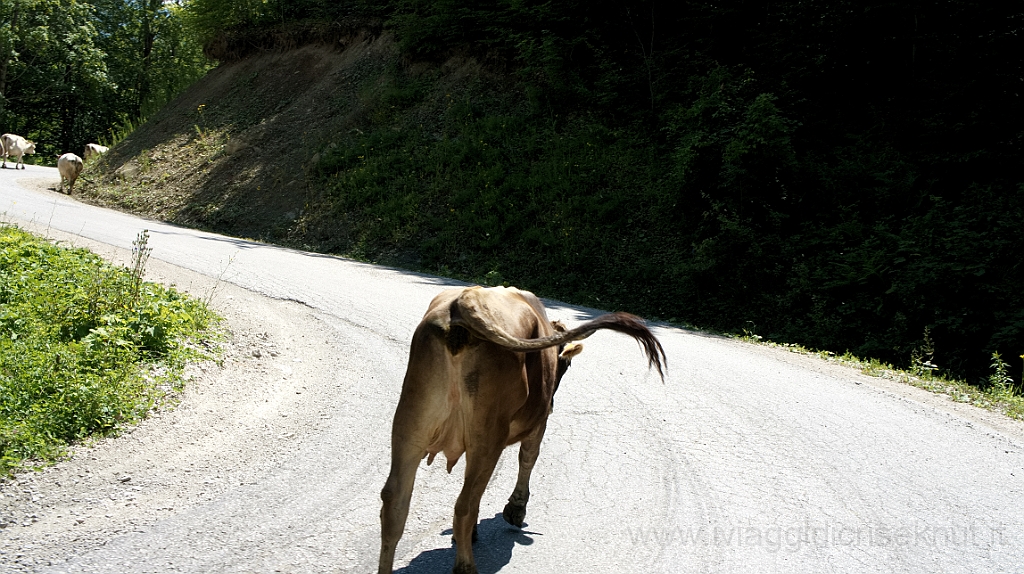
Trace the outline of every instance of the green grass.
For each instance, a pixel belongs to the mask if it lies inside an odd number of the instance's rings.
[[[148,252],[146,231],[137,239],[131,268],[115,268],[87,250],[59,247],[12,226],[0,225],[0,474],[9,474],[21,468],[43,465],[61,458],[71,443],[111,433],[141,419],[172,392],[181,388],[183,367],[191,360],[214,356],[220,319],[204,305],[169,288],[141,281]]]
[[[637,312],[673,315],[652,296],[674,264],[669,238],[676,230],[664,220],[675,218],[673,198],[667,193],[662,172],[651,168],[649,143],[632,132],[621,131],[585,114],[569,118],[539,113],[519,94],[471,84],[443,91],[423,89],[418,81],[397,79],[394,87],[366,99],[374,109],[367,124],[340,137],[319,152],[322,157],[312,175],[321,192],[308,210],[294,239],[297,245],[369,261],[411,268],[477,282],[500,283],[506,280],[536,292],[589,305],[627,307]]]
[[[933,393],[947,396],[951,401],[970,404],[977,407],[1001,413],[1013,419],[1024,420],[1024,398],[1020,391],[1024,383],[1018,386],[1006,378],[1006,366],[997,355],[993,357],[993,374],[988,385],[972,385],[965,381],[949,377],[940,371],[919,364],[911,370],[901,369],[876,359],[864,359],[848,353],[839,354],[827,351],[817,351],[793,344],[782,344],[764,340],[750,332],[736,338],[749,342],[784,349],[797,353],[817,356],[823,360],[855,368],[865,375],[892,380],[926,390]]]

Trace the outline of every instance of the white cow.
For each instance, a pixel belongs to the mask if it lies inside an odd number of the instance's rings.
[[[25,169],[23,161],[23,155],[30,154],[35,154],[35,144],[18,135],[8,133],[0,136],[0,147],[2,147],[3,162],[1,167],[6,169],[6,161],[9,156],[16,157],[15,170],[21,164],[21,169]]]
[[[74,184],[83,169],[84,163],[80,157],[72,153],[65,153],[58,158],[57,165],[61,178],[60,188],[62,191],[65,179],[69,181],[68,192],[69,196],[72,193]]]
[[[94,156],[98,156],[103,154],[107,152],[110,148],[94,143],[87,143],[84,149],[84,157],[85,161],[87,161]]]

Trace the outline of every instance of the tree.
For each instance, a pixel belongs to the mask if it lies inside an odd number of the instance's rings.
[[[47,158],[56,153],[79,150],[87,142],[102,139],[115,126],[129,119],[136,121],[156,110],[183,88],[202,75],[210,67],[193,35],[185,27],[181,5],[157,0],[96,0],[90,3],[76,0],[11,0],[0,4],[0,95],[0,121],[6,130],[34,139],[41,146],[37,157]]]
[[[10,62],[16,57],[15,47],[16,33],[23,0],[11,0],[0,7],[0,21],[4,22],[0,27],[0,118],[2,118],[6,107],[7,79]]]
[[[4,95],[7,105],[2,119],[11,127],[43,142],[43,153],[69,148],[78,137],[76,125],[82,108],[101,101],[107,81],[105,55],[94,44],[97,33],[91,22],[93,13],[90,5],[72,1],[48,0],[20,0],[11,5],[11,20],[4,39],[10,47],[5,67]]]
[[[118,93],[128,107],[120,113],[135,119],[147,117],[180,90],[202,76],[209,67],[194,33],[186,29],[182,6],[178,3],[168,3],[161,0],[95,0],[101,38],[100,42],[110,62],[112,80],[118,87]]]

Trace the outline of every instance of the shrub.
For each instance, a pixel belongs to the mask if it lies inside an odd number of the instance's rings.
[[[137,255],[132,269],[115,268],[87,250],[58,247],[12,226],[0,226],[0,472],[11,472],[28,459],[48,461],[60,456],[71,442],[115,431],[123,425],[143,418],[169,391],[179,386],[181,369],[189,360],[210,355],[195,343],[212,335],[218,319],[207,307],[168,288],[141,281],[145,259]],[[136,243],[136,254],[148,253],[144,233]]]

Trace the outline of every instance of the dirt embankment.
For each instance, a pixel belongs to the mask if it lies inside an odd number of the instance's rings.
[[[271,50],[217,67],[115,147],[84,177],[79,192],[85,200],[180,224],[209,229],[228,234],[274,241],[288,235],[312,199],[309,173],[336,134],[356,129],[366,121],[377,89],[388,71],[401,63],[397,49],[389,35],[358,34],[327,45],[310,45],[284,50]]]

